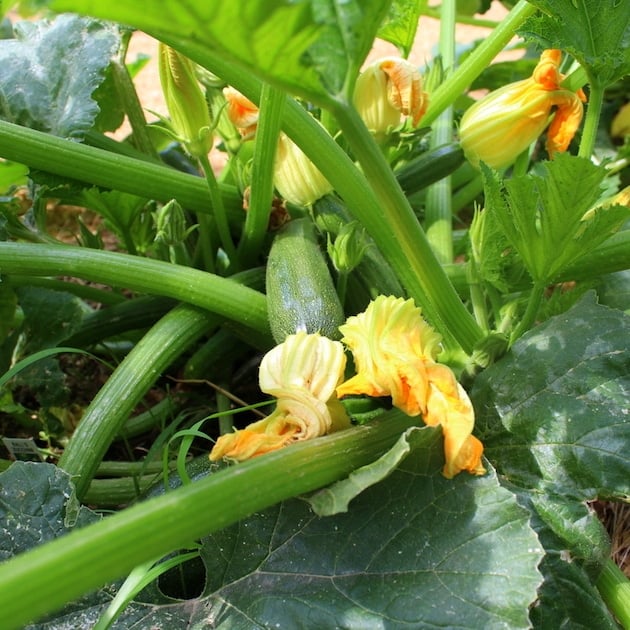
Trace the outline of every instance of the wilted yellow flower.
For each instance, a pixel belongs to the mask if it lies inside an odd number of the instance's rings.
[[[247,136],[255,132],[259,117],[259,108],[242,94],[234,88],[228,86],[222,90],[227,102],[227,110],[228,116],[234,125],[238,128],[241,135]]]
[[[276,409],[267,417],[240,430],[220,436],[210,454],[210,459],[214,461],[224,458],[240,461],[278,449],[293,442],[321,436],[350,426],[350,422],[345,410],[337,398],[336,389],[343,377],[346,361],[342,344],[315,333],[298,332],[268,352],[262,360],[259,372],[260,389],[278,399]]]
[[[348,318],[345,324],[339,327],[343,335],[342,341],[352,350],[358,374],[337,388],[338,396],[361,393],[371,396],[391,396],[394,405],[412,417],[426,412],[426,402],[428,391],[426,368],[427,362],[433,362],[439,351],[441,336],[421,318],[420,309],[410,300],[388,296],[378,296],[363,313]]]
[[[212,131],[209,110],[203,93],[195,75],[193,62],[165,44],[159,43],[159,70],[160,80],[170,118],[170,125],[174,133],[191,155],[197,158],[207,154],[212,146]]]
[[[318,199],[332,191],[332,187],[328,181],[298,146],[283,133],[279,137],[274,170],[274,185],[282,197],[291,203],[301,206],[309,206]]]
[[[386,132],[400,123],[401,114],[412,118],[413,125],[416,126],[425,112],[428,104],[428,98],[422,87],[422,78],[417,68],[409,62],[401,58],[388,57],[380,59],[369,66],[360,74],[357,80],[354,93],[354,103],[366,125],[372,132]]]
[[[378,296],[361,314],[349,318],[340,329],[343,335],[342,341],[352,350],[358,374],[336,388],[339,398],[351,394],[366,394],[370,396],[391,396],[394,405],[411,416],[422,415],[425,423],[430,426],[441,425],[444,437],[445,464],[443,473],[448,479],[464,469],[476,475],[485,472],[481,463],[483,446],[471,433],[474,426],[474,411],[467,395],[449,368],[436,362],[440,346],[440,336],[421,316],[421,310],[410,300],[388,296]]]
[[[423,417],[424,423],[430,426],[442,425],[444,440],[445,464],[443,471],[444,477],[451,478],[463,470],[475,475],[484,474],[485,470],[481,463],[481,457],[483,453],[483,445],[472,433],[474,426],[474,410],[466,392],[456,380],[454,375],[448,367],[437,363],[428,367],[429,393],[427,400],[427,412]]]
[[[562,53],[554,48],[543,52],[531,78],[509,84],[492,92],[472,105],[462,117],[459,132],[462,147],[468,160],[477,167],[481,161],[496,169],[508,166],[533,142],[540,136],[548,125],[546,146],[550,159],[557,153],[567,149],[581,122],[583,114],[583,101],[587,100],[581,89],[575,92],[560,87],[565,76],[558,71]]]

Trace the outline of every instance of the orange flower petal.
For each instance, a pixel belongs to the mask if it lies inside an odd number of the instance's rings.
[[[386,59],[380,63],[380,69],[388,75],[388,96],[390,101],[403,115],[412,117],[413,126],[417,126],[427,107],[428,103],[427,95],[422,89],[422,78],[416,67],[404,59]]]

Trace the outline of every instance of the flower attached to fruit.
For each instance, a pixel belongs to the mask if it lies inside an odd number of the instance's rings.
[[[336,389],[343,377],[346,361],[342,344],[315,333],[299,332],[292,335],[265,355],[260,365],[259,380],[261,390],[277,398],[277,407],[269,416],[242,429],[220,436],[210,454],[210,459],[214,461],[224,458],[241,461],[279,449],[293,442],[314,438],[351,426],[344,408],[337,398]]]

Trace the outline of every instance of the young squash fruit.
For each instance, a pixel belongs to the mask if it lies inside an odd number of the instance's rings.
[[[332,339],[341,337],[338,328],[345,320],[343,309],[335,289],[326,261],[317,241],[314,225],[308,217],[289,221],[276,235],[270,249],[266,271],[266,290],[269,322],[273,337],[278,344],[283,342],[287,336],[303,330],[309,333],[317,332]]]

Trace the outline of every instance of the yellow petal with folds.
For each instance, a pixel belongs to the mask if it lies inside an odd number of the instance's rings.
[[[219,437],[209,456],[210,461],[217,461],[223,458],[235,461],[242,461],[277,450],[290,443],[298,429],[294,426],[287,424],[283,427],[278,423],[273,424],[263,420],[250,424],[247,428],[223,435]]]
[[[391,396],[394,405],[412,416],[418,415],[426,410],[426,399],[428,388],[425,365],[427,361],[432,362],[439,351],[441,336],[422,319],[420,309],[410,300],[388,296],[379,296],[359,315],[350,317],[340,330],[344,336],[342,340],[352,351],[357,369],[357,375],[336,389],[339,397],[351,394],[365,394],[373,396]]]
[[[403,59],[389,58],[380,62],[379,67],[388,77],[388,99],[404,116],[411,116],[413,125],[417,126],[425,112],[428,104],[428,98],[422,87],[422,78],[417,68],[413,64]]]
[[[238,128],[241,135],[246,136],[256,131],[259,115],[259,108],[242,94],[232,87],[228,86],[222,90],[227,102],[227,114],[232,123]]]
[[[220,436],[210,454],[210,459],[214,461],[223,458],[241,461],[276,450],[296,441],[310,439],[350,427],[350,421],[344,408],[337,399],[336,388],[343,376],[346,360],[342,344],[317,334],[298,333],[293,335],[267,353],[261,362],[259,377],[261,390],[278,398],[275,410],[267,417],[233,433]]]
[[[432,426],[441,425],[444,438],[445,465],[443,471],[444,477],[451,478],[463,470],[467,471],[473,474],[484,474],[485,470],[481,463],[481,457],[483,453],[483,446],[479,440],[471,435],[474,425],[474,410],[466,392],[456,380],[450,369],[445,366],[436,364],[428,368],[430,388],[427,404],[427,413],[424,418],[426,424]]]
[[[384,133],[399,125],[401,116],[410,116],[415,127],[427,109],[428,98],[422,87],[422,78],[417,68],[405,59],[394,57],[385,57],[374,62],[361,73],[356,82],[354,94],[354,104],[369,130],[376,133]]]
[[[559,50],[551,49],[543,52],[539,62],[530,78],[508,84],[490,93],[472,105],[463,115],[459,130],[461,144],[468,160],[477,167],[481,161],[496,169],[507,167],[541,135],[551,120],[548,135],[547,149],[551,159],[557,152],[566,150],[582,120],[584,95],[582,91],[572,92],[559,87],[564,78],[559,69],[562,54]]]
[[[302,388],[319,400],[326,401],[335,393],[335,389],[343,377],[346,361],[343,346],[340,342],[333,341],[319,334],[311,334],[301,331],[287,337],[283,343],[276,346],[266,354],[261,362],[259,373],[259,384],[263,392],[279,397],[282,390],[296,388]]]

